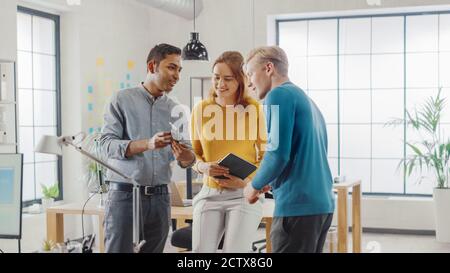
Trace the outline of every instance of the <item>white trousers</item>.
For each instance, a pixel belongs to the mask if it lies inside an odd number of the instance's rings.
[[[204,185],[201,190],[194,198],[193,203],[194,208],[193,217],[192,251],[196,253],[213,253],[217,252],[219,244],[224,234],[225,235],[223,249],[223,253],[247,253],[251,251],[251,245],[256,239],[257,230],[262,218],[262,203],[259,201],[251,206],[243,196],[243,189],[233,190],[217,190]]]

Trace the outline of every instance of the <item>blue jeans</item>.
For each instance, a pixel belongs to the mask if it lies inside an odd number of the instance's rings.
[[[104,224],[106,253],[133,253],[133,233],[132,192],[120,191],[114,191],[109,191],[105,206],[105,220]],[[141,253],[162,253],[167,239],[170,226],[170,194],[157,194],[150,196],[145,196],[141,194],[141,209],[140,232],[140,238],[147,241],[141,249]]]

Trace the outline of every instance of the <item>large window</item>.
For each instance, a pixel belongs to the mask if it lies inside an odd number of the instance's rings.
[[[19,138],[19,151],[24,154],[23,183],[23,201],[28,202],[34,202],[42,197],[41,185],[51,185],[58,182],[61,190],[61,162],[56,156],[34,153],[34,147],[43,135],[60,135],[60,106],[59,55],[59,17],[57,16],[30,9],[19,7],[17,16],[18,50],[18,98],[19,120],[18,124]]]
[[[446,98],[450,91],[450,14],[441,13],[407,14],[322,18],[277,21],[277,36],[279,45],[286,50],[291,63],[290,70],[291,80],[303,88],[318,105],[324,115],[327,124],[329,139],[329,161],[334,176],[343,175],[362,179],[364,193],[423,195],[431,194],[433,185],[432,176],[427,174],[421,184],[418,175],[407,178],[404,177],[402,168],[398,169],[399,161],[410,153],[403,140],[414,141],[418,137],[404,126],[396,127],[385,126],[386,123],[394,118],[404,118],[405,109],[410,109],[428,97],[437,94],[439,87],[443,87],[443,93]],[[441,128],[450,137],[450,113],[444,116]]]

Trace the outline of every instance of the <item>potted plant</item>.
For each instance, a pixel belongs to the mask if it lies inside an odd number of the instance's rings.
[[[433,191],[433,198],[435,211],[436,231],[436,240],[442,242],[450,242],[450,190],[449,186],[450,166],[450,139],[442,134],[440,126],[443,111],[446,104],[445,98],[441,98],[441,88],[436,96],[428,98],[420,107],[413,110],[412,112],[406,110],[406,120],[398,119],[390,122],[391,125],[402,125],[405,123],[414,130],[420,132],[421,140],[413,143],[407,141],[406,145],[411,148],[412,154],[408,156],[400,162],[399,167],[404,166],[405,175],[409,177],[413,171],[417,171],[422,172],[424,168],[433,173],[436,185]],[[422,178],[418,181],[421,182]]]
[[[48,186],[48,187],[42,184],[41,185],[43,197],[42,198],[42,206],[44,210],[49,207],[53,205],[54,201],[54,199],[58,197],[59,195],[59,190],[58,183],[53,184],[55,185]]]
[[[42,244],[42,253],[53,253],[56,246],[56,244],[51,240],[44,240]]]
[[[104,206],[104,194],[108,193],[108,188],[104,180],[104,176],[106,169],[96,162],[89,159],[90,160],[85,160],[85,164],[84,168],[85,170],[83,178],[87,183],[87,188],[89,193],[98,194],[100,197],[100,201],[98,207],[103,208]],[[98,158],[104,162],[107,162],[107,157],[101,151],[100,145],[98,140],[102,135],[98,133],[94,133],[86,137],[83,142],[82,146],[84,150],[94,155]]]

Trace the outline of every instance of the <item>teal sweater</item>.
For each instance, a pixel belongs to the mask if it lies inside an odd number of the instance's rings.
[[[325,121],[320,111],[313,101],[298,87],[291,82],[287,82],[269,92],[265,101],[268,133],[269,138],[266,153],[258,171],[252,182],[253,187],[258,190],[269,184],[272,186],[275,202],[275,217],[303,216],[334,213],[334,196],[332,192],[332,177],[327,158],[327,135]]]

